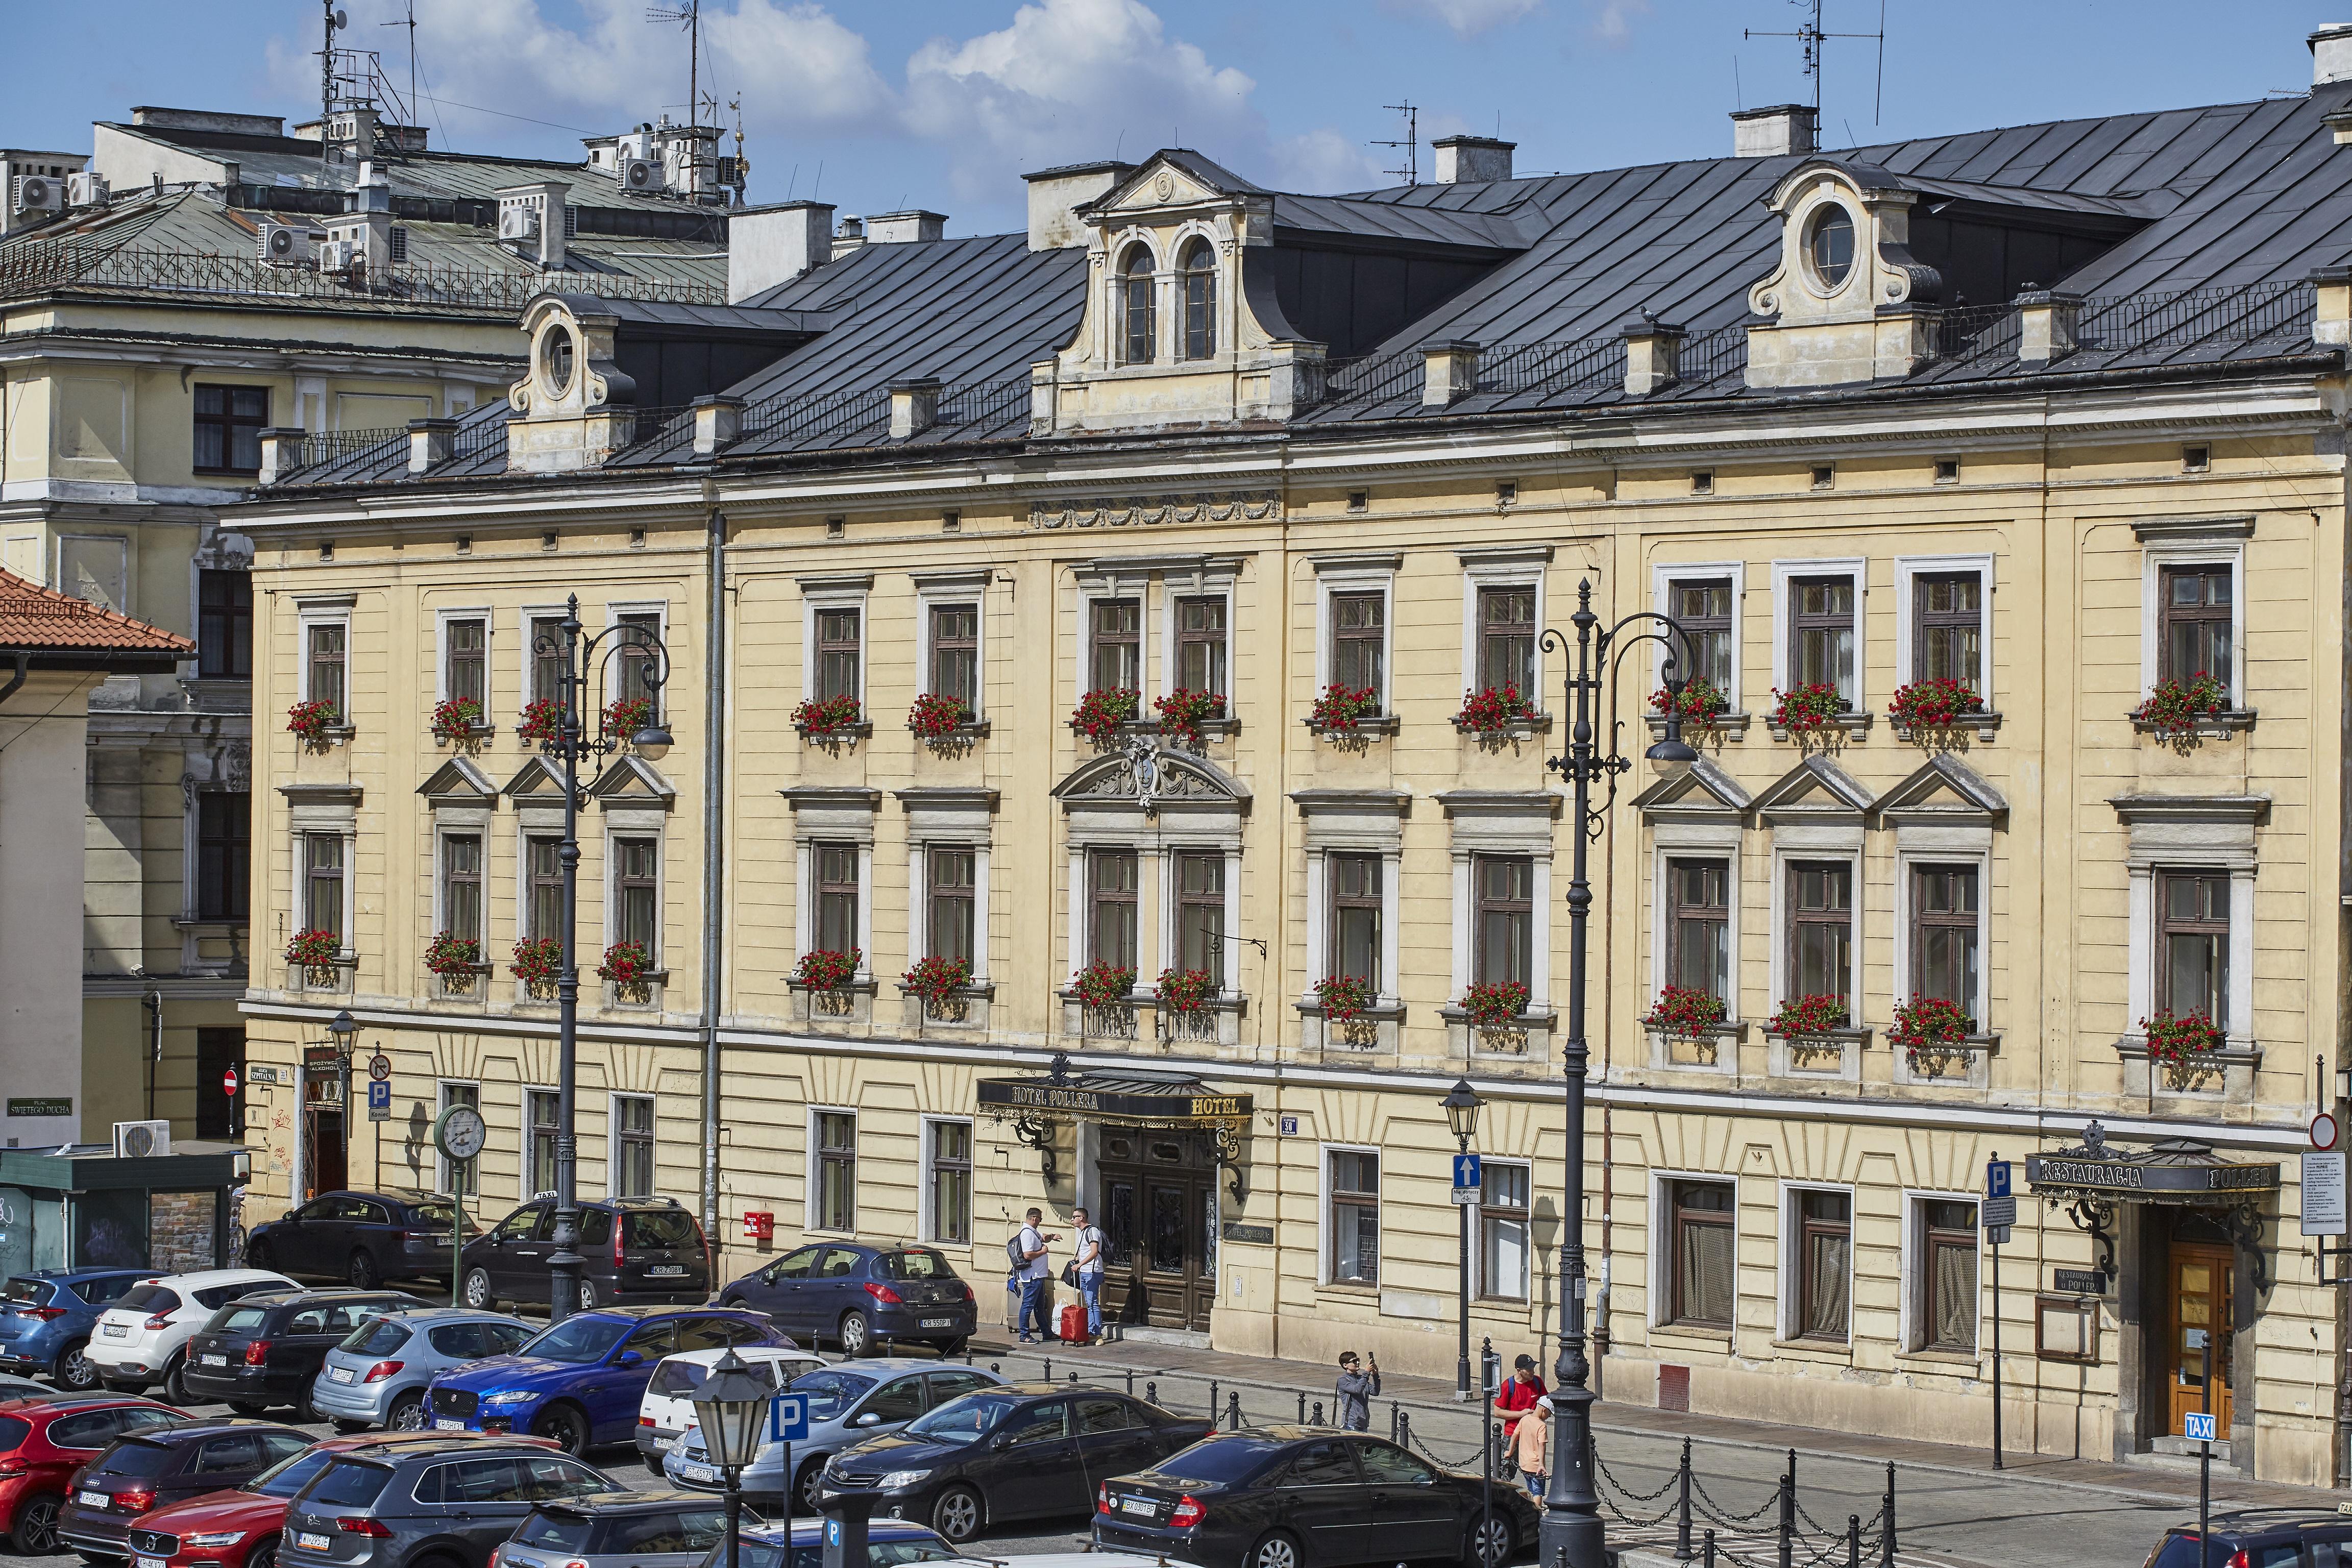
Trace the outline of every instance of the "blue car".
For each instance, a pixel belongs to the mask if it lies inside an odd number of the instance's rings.
[[[551,1437],[570,1453],[633,1440],[643,1397],[656,1363],[671,1354],[740,1345],[791,1345],[789,1338],[757,1312],[710,1308],[615,1307],[578,1313],[540,1333],[514,1352],[467,1363],[436,1375],[427,1398],[435,1430],[516,1433]]]
[[[764,1313],[786,1331],[815,1341],[835,1340],[848,1358],[866,1357],[881,1341],[929,1343],[945,1355],[960,1354],[977,1327],[978,1308],[974,1292],[937,1249],[920,1245],[877,1246],[827,1242],[804,1247],[730,1284],[719,1296],[719,1305],[746,1307]]]
[[[10,1277],[0,1289],[0,1372],[48,1374],[61,1388],[77,1393],[98,1389],[100,1375],[82,1352],[100,1313],[137,1282],[156,1277],[153,1271],[114,1268],[82,1268],[37,1271]]]

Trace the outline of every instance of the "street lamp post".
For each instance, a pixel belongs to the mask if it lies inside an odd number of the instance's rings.
[[[1558,1285],[1560,1323],[1554,1390],[1549,1474],[1539,1535],[1539,1568],[1605,1568],[1604,1532],[1591,1467],[1590,1367],[1586,1347],[1586,1269],[1583,1241],[1585,1090],[1589,1067],[1585,1011],[1590,909],[1589,851],[1615,797],[1618,778],[1633,764],[1616,746],[1622,721],[1612,718],[1608,748],[1602,751],[1596,738],[1597,700],[1620,672],[1622,657],[1646,641],[1661,644],[1667,695],[1664,737],[1644,753],[1654,763],[1675,767],[1696,761],[1697,753],[1682,740],[1678,699],[1690,676],[1690,638],[1678,623],[1657,612],[1638,612],[1602,630],[1592,609],[1590,580],[1580,582],[1575,614],[1575,664],[1564,677],[1570,723],[1568,753],[1547,762],[1572,784],[1572,872],[1567,898],[1570,930],[1565,1058],[1566,1169]],[[1558,631],[1546,630],[1541,645],[1565,657],[1569,647]],[[1608,787],[1599,806],[1591,802],[1591,785],[1600,781]]]
[[[326,1026],[336,1052],[339,1101],[339,1115],[344,1185],[350,1182],[349,1150],[352,1136],[352,1071],[358,1026],[347,1008],[339,1010]],[[317,1182],[319,1162],[314,1155],[312,1164],[314,1184],[323,1187],[324,1184]]]
[[[579,775],[582,758],[606,755],[627,743],[647,761],[656,761],[668,751],[672,739],[661,722],[658,694],[667,677],[668,653],[658,638],[640,626],[618,623],[584,637],[577,595],[571,595],[563,620],[534,639],[534,653],[555,659],[560,713],[552,734],[541,742],[541,753],[562,761],[565,819],[557,854],[562,874],[561,964],[557,985],[559,1014],[559,1103],[555,1149],[555,1209],[550,1271],[550,1322],[562,1322],[580,1303],[579,1212],[576,1194],[576,1058],[579,974],[575,941],[577,905]],[[605,719],[606,664],[625,647],[638,650],[644,665],[639,676],[651,705],[643,723],[625,739],[610,732]],[[597,668],[597,722],[593,730],[584,721],[591,665]]]
[[[723,1559],[725,1568],[738,1568],[741,1505],[740,1472],[756,1458],[768,1402],[777,1391],[772,1378],[774,1367],[756,1368],[729,1348],[691,1398],[708,1456],[720,1469],[724,1479],[727,1545]],[[785,1550],[791,1552],[788,1531]]]
[[[1470,1263],[1470,1207],[1456,1196],[1460,1246],[1459,1251],[1457,1399],[1467,1401],[1471,1396],[1468,1328]],[[1458,1152],[1466,1155],[1475,1134],[1483,1102],[1465,1079],[1459,1079],[1442,1101],[1451,1131],[1456,1137]]]

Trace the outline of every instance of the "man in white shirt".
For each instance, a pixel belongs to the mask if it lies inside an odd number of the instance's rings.
[[[1079,1289],[1087,1310],[1089,1342],[1099,1341],[1102,1332],[1101,1299],[1105,1258],[1104,1234],[1091,1224],[1088,1211],[1081,1206],[1073,1210],[1075,1256]]]
[[[1024,1261],[1017,1275],[1021,1289],[1018,1326],[1020,1342],[1034,1342],[1029,1325],[1034,1319],[1039,1340],[1053,1338],[1045,1317],[1045,1289],[1051,1276],[1048,1244],[1060,1239],[1059,1235],[1042,1232],[1042,1211],[1034,1206],[1026,1211],[1025,1221],[1017,1241]]]

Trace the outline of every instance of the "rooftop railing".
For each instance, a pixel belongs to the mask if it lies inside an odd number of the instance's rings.
[[[951,385],[942,388],[934,428],[983,431],[1020,423],[1025,426],[1031,413],[1032,384],[1026,375],[1016,379]]]
[[[309,433],[294,443],[290,455],[281,448],[278,472],[281,479],[289,474],[326,465],[388,442],[400,442],[404,463],[409,434],[404,426]]]
[[[760,402],[745,411],[739,446],[754,442],[789,444],[814,442],[872,426],[887,426],[890,397],[886,387],[863,387],[845,390],[784,395]]]
[[[0,248],[0,297],[13,297],[67,288],[269,297],[293,301],[339,303],[373,308],[453,309],[512,313],[543,292],[561,290],[642,302],[725,304],[727,291],[721,287],[611,273],[536,272],[506,273],[429,264],[400,264],[344,273],[324,273],[309,267],[270,265],[248,256],[110,247],[75,241],[28,240]]]

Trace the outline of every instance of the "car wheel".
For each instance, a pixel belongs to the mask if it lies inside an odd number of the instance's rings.
[[[245,1568],[275,1568],[277,1551],[276,1545],[272,1543],[257,1546],[249,1552],[245,1561]]]
[[[968,1345],[968,1340],[961,1336],[930,1342],[933,1347],[942,1358],[951,1358],[962,1354]]]
[[[1251,1550],[1245,1563],[1245,1568],[1300,1568],[1301,1555],[1297,1541],[1286,1531],[1274,1531],[1262,1537]]]
[[[381,1274],[372,1255],[365,1247],[354,1249],[350,1258],[347,1270],[347,1280],[353,1289],[364,1290],[374,1289],[380,1283]]]
[[[270,1268],[270,1248],[267,1240],[248,1240],[245,1251],[244,1267],[258,1269]]]
[[[468,1307],[479,1310],[489,1310],[495,1309],[496,1301],[487,1270],[478,1268],[467,1271],[464,1281],[464,1300]]]
[[[87,1357],[85,1342],[76,1342],[67,1347],[58,1359],[53,1374],[54,1379],[61,1388],[72,1393],[84,1393],[95,1390],[100,1383],[96,1366]]]
[[[63,1499],[54,1494],[40,1494],[28,1499],[19,1505],[6,1540],[10,1552],[20,1556],[46,1555],[55,1551],[58,1544],[57,1523]]]
[[[826,1463],[825,1456],[816,1456],[803,1462],[799,1469],[794,1485],[796,1508],[806,1513],[813,1514],[821,1511],[817,1506],[816,1490]]]
[[[175,1405],[186,1405],[194,1402],[194,1396],[184,1384],[185,1356],[175,1356],[166,1366],[162,1383],[161,1396],[164,1402]]]
[[[302,1384],[298,1391],[293,1407],[295,1418],[298,1423],[309,1424],[317,1423],[327,1419],[325,1413],[319,1410],[314,1402],[316,1381],[315,1375]]]
[[[241,1417],[249,1418],[259,1417],[266,1414],[267,1406],[258,1403],[237,1401],[229,1402],[229,1407],[234,1414]]]
[[[837,1337],[845,1357],[855,1359],[865,1356],[871,1347],[872,1334],[868,1320],[863,1311],[853,1310],[844,1314],[839,1323]]]
[[[553,1439],[565,1453],[576,1456],[583,1454],[588,1446],[590,1436],[588,1424],[583,1415],[576,1409],[566,1406],[558,1406],[543,1414],[534,1426],[535,1435]]]
[[[931,1526],[941,1536],[951,1543],[960,1545],[972,1539],[984,1522],[984,1505],[979,1493],[968,1485],[959,1483],[949,1488],[939,1497],[932,1509]],[[1295,1564],[1286,1564],[1284,1568],[1295,1568]]]
[[[405,1432],[424,1430],[428,1424],[423,1390],[412,1390],[396,1396],[389,1409],[385,1425],[390,1430]]]
[[[593,1310],[600,1305],[597,1286],[592,1279],[583,1278],[580,1280],[579,1296],[580,1310]]]
[[[1486,1520],[1483,1527],[1474,1521],[1469,1532],[1470,1550],[1465,1554],[1465,1560],[1482,1568],[1500,1568],[1507,1562],[1514,1546],[1512,1526],[1507,1517],[1497,1513]]]

